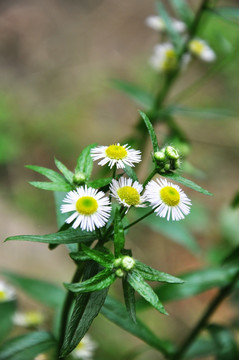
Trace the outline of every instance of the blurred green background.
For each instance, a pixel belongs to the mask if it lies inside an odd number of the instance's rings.
[[[110,79],[115,78],[133,82],[151,91],[155,86],[155,75],[148,62],[153,47],[158,41],[157,33],[145,26],[145,18],[155,13],[155,2],[139,0],[122,1],[112,0],[11,0],[1,0],[0,5],[0,169],[0,216],[1,239],[17,234],[40,234],[56,231],[54,204],[52,193],[30,187],[28,180],[42,180],[40,176],[23,167],[30,164],[54,168],[54,156],[73,170],[78,156],[83,147],[94,142],[105,145],[117,142],[129,135],[137,118],[138,105],[110,86]],[[203,28],[200,35],[206,38],[218,55],[218,62],[227,57],[224,66],[197,89],[184,94],[178,104],[192,108],[223,108],[221,115],[188,112],[177,115],[177,122],[183,128],[191,142],[190,163],[198,170],[197,177],[189,177],[213,193],[214,197],[207,197],[185,188],[193,203],[192,213],[185,222],[186,229],[191,231],[201,250],[190,250],[153,231],[142,231],[142,224],[128,235],[128,247],[132,247],[135,257],[160,270],[174,274],[216,263],[231,245],[239,244],[238,211],[227,208],[238,189],[239,169],[238,165],[239,145],[238,99],[239,87],[238,67],[239,63],[239,23],[230,23],[213,15]],[[24,274],[60,282],[70,280],[73,267],[62,246],[50,253],[46,245],[8,242],[0,245],[0,263],[2,267]],[[161,336],[179,340],[195,322],[214,292],[210,291],[192,299],[168,305],[169,317],[164,317],[153,310],[141,315],[147,319],[147,323]],[[91,331],[92,335],[99,344],[97,359],[131,359],[129,349],[144,345],[100,316],[95,322]],[[209,70],[211,65],[194,61],[182,75],[171,93],[172,99]],[[236,310],[226,302],[215,315],[215,319],[224,322],[232,322]],[[156,352],[150,350],[138,357],[139,360],[160,358]],[[157,131],[159,138],[162,142],[167,129],[163,126],[158,126]],[[237,1],[218,1],[219,5],[237,5]],[[145,170],[150,159],[150,147],[144,157]],[[189,1],[193,9],[197,8],[199,1]],[[22,308],[29,305],[23,296]],[[115,287],[115,296],[122,297]],[[142,180],[145,175],[141,170],[139,176]]]

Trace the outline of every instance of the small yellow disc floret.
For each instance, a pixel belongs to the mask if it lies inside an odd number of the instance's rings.
[[[189,48],[191,52],[197,55],[199,55],[203,52],[205,45],[201,42],[197,40],[192,40],[189,45]]]
[[[90,215],[94,214],[97,210],[98,208],[98,204],[96,200],[93,197],[89,196],[84,196],[80,198],[79,198],[76,203],[76,209],[78,212],[79,213],[83,215]]]
[[[137,190],[134,188],[130,186],[126,186],[119,188],[117,191],[117,193],[120,199],[130,206],[135,206],[140,204],[140,196]]]
[[[0,291],[0,301],[3,301],[7,299],[7,295],[5,291],[1,290]]]
[[[160,191],[160,196],[162,200],[166,205],[171,206],[176,206],[179,204],[180,200],[180,195],[179,193],[174,187],[170,186],[164,186]]]
[[[126,149],[125,148],[125,147],[118,145],[110,145],[105,151],[106,154],[108,158],[117,160],[121,160],[125,158],[127,155],[128,154]]]

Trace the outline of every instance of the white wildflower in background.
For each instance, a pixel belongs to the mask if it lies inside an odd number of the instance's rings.
[[[113,179],[111,184],[110,185],[110,190],[111,194],[119,203],[128,208],[127,211],[132,206],[138,207],[142,207],[146,206],[142,203],[145,201],[144,196],[140,195],[143,190],[143,186],[136,181],[134,181],[130,178],[128,179],[124,177],[121,177],[118,181],[114,179]]]
[[[3,281],[0,280],[0,302],[8,301],[12,300],[16,298],[16,293],[13,287],[12,287],[8,285]]]
[[[194,39],[189,42],[189,43],[188,47],[191,53],[202,60],[207,62],[211,62],[215,61],[216,57],[216,55],[214,51],[212,49],[207,43],[207,42],[201,39],[197,38]]]
[[[159,16],[148,16],[145,21],[146,25],[153,29],[157,31],[163,32],[166,30],[166,26],[164,20]],[[171,18],[171,22],[173,29],[179,33],[181,33],[185,32],[186,28],[186,24],[181,21]]]
[[[124,168],[126,164],[132,167],[133,167],[135,163],[139,163],[141,160],[141,152],[138,150],[131,149],[127,144],[123,145],[121,145],[119,143],[108,146],[98,146],[92,149],[91,152],[92,159],[95,161],[102,159],[98,164],[99,165],[103,166],[108,163],[111,169],[115,164],[117,168]]]
[[[73,222],[72,227],[75,229],[80,226],[82,230],[92,231],[96,228],[100,228],[104,226],[108,220],[110,216],[111,208],[109,199],[105,196],[104,192],[95,189],[90,187],[89,188],[81,186],[75,190],[69,192],[64,199],[63,202],[66,203],[61,206],[61,212],[64,213],[75,211],[66,221],[67,224]]]
[[[163,217],[167,217],[167,221],[171,217],[173,221],[176,220],[176,221],[184,219],[185,215],[189,215],[190,209],[191,201],[181,189],[179,186],[172,183],[164,179],[156,179],[156,181],[153,180],[148,183],[146,187],[145,196],[147,200],[155,210],[156,215]]]
[[[47,355],[44,354],[40,354],[38,355],[33,359],[36,360],[47,360]]]
[[[92,360],[94,352],[97,346],[95,342],[93,341],[89,335],[85,335],[77,346],[73,351],[71,354],[72,358],[76,359],[87,360]]]
[[[177,67],[178,61],[177,55],[175,50],[172,44],[170,43],[164,43],[162,44],[157,45],[154,47],[154,51],[152,56],[150,59],[150,63],[153,68],[159,72],[169,72],[173,70]]]
[[[38,327],[43,324],[44,320],[44,317],[41,311],[36,311],[30,310],[32,311],[19,312],[15,313],[14,317],[13,318],[13,323],[18,326],[27,327]]]

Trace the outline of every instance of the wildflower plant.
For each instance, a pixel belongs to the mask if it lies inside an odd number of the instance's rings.
[[[167,300],[167,291],[173,299],[180,299],[210,288],[198,274],[200,286],[192,286],[190,275],[180,276],[166,273],[160,265],[155,269],[134,256],[134,249],[128,249],[128,232],[139,223],[153,217],[159,223],[160,218],[165,218],[170,227],[183,220],[189,214],[194,202],[186,194],[188,188],[206,195],[213,195],[193,181],[182,175],[189,144],[187,137],[175,122],[173,116],[176,105],[165,102],[169,91],[183,68],[183,60],[191,51],[193,61],[195,56],[209,62],[216,61],[216,56],[205,40],[201,40],[198,36],[199,25],[203,16],[206,11],[217,11],[211,1],[203,0],[195,15],[186,1],[171,1],[181,20],[172,19],[161,2],[157,2],[158,16],[147,18],[147,25],[168,37],[167,42],[156,46],[151,63],[156,71],[154,76],[161,78],[160,87],[156,93],[152,95],[121,82],[116,83],[116,86],[135,99],[146,109],[139,112],[139,118],[135,131],[128,142],[115,138],[115,143],[108,145],[91,144],[82,150],[77,160],[74,171],[69,170],[63,163],[55,159],[57,171],[34,165],[26,167],[44,176],[51,181],[35,181],[29,183],[39,189],[54,191],[59,231],[46,235],[23,235],[8,237],[6,241],[19,240],[46,243],[51,251],[61,244],[67,247],[70,259],[74,262],[76,269],[71,281],[64,283],[64,289],[47,282],[25,277],[5,271],[3,275],[31,296],[54,309],[56,318],[54,330],[49,331],[39,330],[8,340],[0,346],[0,360],[45,358],[45,351],[51,350],[51,359],[92,359],[96,344],[87,335],[93,321],[100,313],[125,330],[135,335],[171,360],[181,360],[201,331],[206,327],[209,317],[220,303],[233,289],[238,280],[239,272],[234,253],[223,262],[223,270],[229,275],[219,293],[192,332],[182,345],[177,347],[170,340],[165,340],[153,333],[137,316],[138,308],[151,306],[163,316],[169,314],[165,304]],[[5,321],[4,336],[9,332],[12,322],[24,318],[16,312],[15,292],[0,284],[0,312],[2,303],[14,303]],[[145,145],[146,138],[150,139],[151,161],[147,165],[148,171],[142,179],[138,180],[138,169],[146,154]],[[170,134],[163,143],[159,143],[155,125],[160,122],[165,122]],[[121,283],[124,304],[114,299],[109,293],[110,288],[116,282]],[[210,328],[212,335],[218,339],[218,333],[222,330],[219,325]],[[199,348],[195,347],[194,356],[200,356]],[[231,359],[236,359],[238,353],[236,348]],[[93,175],[93,168],[98,169],[96,179]],[[102,166],[106,175],[102,176]],[[155,287],[152,282],[160,283]]]

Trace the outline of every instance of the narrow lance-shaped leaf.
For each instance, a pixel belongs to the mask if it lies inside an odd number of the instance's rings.
[[[17,307],[16,301],[15,300],[12,300],[8,301],[1,301],[0,304],[0,320],[1,318],[0,325],[0,342],[8,335],[12,328],[13,322],[13,317]]]
[[[31,181],[28,183],[35,187],[40,189],[52,191],[57,192],[57,191],[61,192],[67,192],[72,190],[74,188],[70,184],[65,182],[65,183],[44,182],[37,181]]]
[[[215,343],[216,349],[216,360],[238,360],[239,358],[239,352],[238,348],[237,343],[233,334],[229,329],[224,326],[223,326],[216,324],[210,324],[207,328],[207,329],[210,333]]]
[[[171,2],[176,11],[181,19],[188,25],[190,26],[193,20],[194,16],[192,11],[188,4],[183,0],[171,0]]]
[[[136,323],[136,315],[135,296],[135,292],[134,288],[130,285],[126,278],[122,278],[122,282],[123,288],[124,299],[127,311],[129,316],[132,320],[132,321]]]
[[[137,260],[136,261],[136,268],[140,273],[142,277],[146,280],[150,281],[154,281],[170,283],[184,283],[184,280],[182,280],[169,274],[162,272],[159,271],[150,267],[151,266],[146,265],[141,262]]]
[[[95,144],[91,144],[84,148],[77,160],[77,165],[75,171],[77,173],[81,173],[85,175],[87,181],[90,177],[92,172],[93,166],[93,161],[91,155],[90,156],[91,149],[95,147],[97,145]]]
[[[140,114],[144,121],[149,133],[152,143],[154,152],[157,152],[159,149],[158,143],[154,128],[153,127],[149,119],[146,114],[141,111],[139,111]]]
[[[72,183],[73,181],[73,176],[74,174],[63,164],[58,160],[55,157],[55,163],[57,167],[64,176],[69,183]]]
[[[133,168],[128,165],[125,165],[125,166],[124,170],[127,175],[132,179],[134,180],[132,181],[138,181],[137,175],[136,174]]]
[[[116,210],[115,216],[114,227],[114,245],[115,257],[119,257],[121,253],[121,251],[124,247],[125,242],[124,231],[122,222],[121,218],[118,207]]]
[[[104,178],[91,181],[88,181],[87,184],[89,187],[98,188],[96,189],[102,188],[108,185],[109,185],[112,180],[112,178],[110,177],[106,178]]]
[[[32,165],[26,165],[25,167],[32,170],[37,172],[46,177],[50,180],[57,183],[65,183],[65,180],[63,176],[56,172],[50,169],[43,167]]]
[[[167,315],[167,313],[165,309],[160,301],[158,297],[151,287],[146,283],[140,273],[135,270],[132,271],[127,274],[127,279],[132,287],[147,301],[160,312]]]
[[[82,245],[82,249],[86,255],[87,255],[93,260],[97,262],[104,267],[109,268],[113,267],[112,266],[113,258],[114,260],[113,254],[112,254],[108,252],[103,252],[105,248],[102,248],[102,251],[97,250],[95,249],[91,249],[83,244]]]

